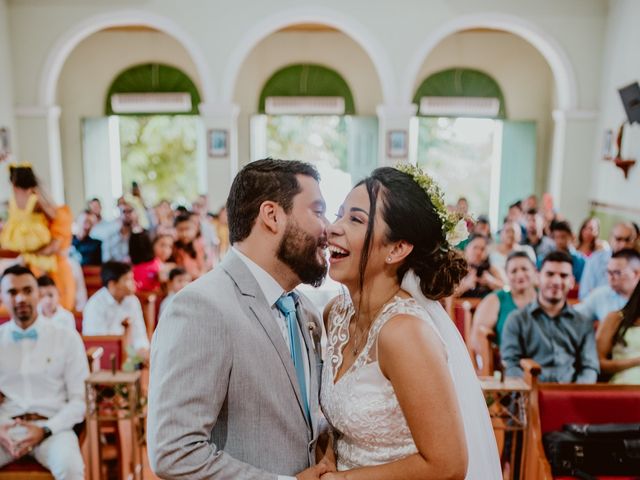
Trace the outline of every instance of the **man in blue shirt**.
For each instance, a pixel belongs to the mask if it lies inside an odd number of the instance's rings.
[[[512,312],[507,319],[503,330],[500,349],[502,359],[506,367],[505,375],[522,377],[523,372],[520,366],[520,359],[531,358],[540,364],[542,371],[539,378],[545,382],[565,382],[592,383],[596,382],[599,369],[599,362],[596,349],[593,325],[567,303],[567,296],[574,284],[571,257],[564,252],[556,251],[546,256],[542,263],[540,275],[540,288],[537,299],[523,309]]]
[[[591,291],[599,286],[607,284],[607,278],[606,273],[608,262],[612,254],[624,249],[633,249],[635,244],[636,236],[636,230],[630,222],[622,222],[615,225],[612,230],[609,242],[612,250],[603,250],[595,252],[587,260],[580,284],[579,297],[583,301]]]
[[[551,237],[555,243],[556,250],[564,252],[572,257],[573,274],[576,282],[580,283],[585,264],[585,261],[583,256],[577,252],[573,246],[574,236],[568,221],[555,221],[550,224]]]
[[[628,301],[640,278],[640,253],[631,249],[624,249],[612,255],[608,263],[607,270],[608,284],[595,288],[584,301],[574,308],[591,321],[601,321],[611,312],[620,310]]]

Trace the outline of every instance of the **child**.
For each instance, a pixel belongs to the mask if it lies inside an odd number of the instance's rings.
[[[192,279],[189,273],[183,268],[178,267],[172,269],[169,273],[168,294],[162,302],[159,311],[159,317],[161,315],[177,292],[178,292],[188,284]]]
[[[174,223],[176,230],[177,239],[174,246],[174,257],[177,265],[183,268],[195,279],[207,272],[205,249],[202,237],[198,237],[198,220],[194,218],[191,214],[181,214],[176,218]]]
[[[45,272],[51,272],[56,270],[57,262],[54,255],[42,255],[37,252],[49,244],[52,239],[49,223],[55,216],[55,207],[42,196],[36,177],[30,165],[25,163],[23,164],[13,164],[9,166],[10,181],[13,187],[13,194],[9,201],[9,216],[0,233],[0,246],[5,249],[21,253],[26,263],[33,269]]]
[[[39,289],[39,293],[40,299],[38,305],[38,310],[40,315],[48,320],[61,327],[76,330],[76,325],[74,315],[69,311],[59,305],[59,292],[52,278],[46,275],[42,275],[37,281]]]
[[[150,241],[147,232],[143,232],[139,234],[132,234],[129,243],[129,253],[133,266],[132,268],[137,291],[142,292],[156,292],[160,291],[162,286],[168,281],[168,275],[170,270],[175,267],[174,263],[170,262],[172,254],[174,241],[172,237],[168,235],[158,235],[153,242]]]

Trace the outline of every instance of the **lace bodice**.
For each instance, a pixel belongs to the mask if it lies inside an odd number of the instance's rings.
[[[410,314],[430,321],[425,311],[412,298],[404,299],[395,296],[384,308],[371,326],[366,343],[352,366],[334,383],[343,361],[343,348],[349,339],[349,324],[355,308],[347,298],[338,299],[330,311],[326,361],[322,379],[321,398],[322,410],[335,432],[335,444],[338,471],[360,467],[388,463],[418,452],[391,383],[381,372],[377,359],[377,340],[380,330],[389,319],[399,314]]]

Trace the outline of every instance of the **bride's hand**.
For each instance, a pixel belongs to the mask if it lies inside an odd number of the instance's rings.
[[[343,473],[339,472],[330,472],[325,474],[320,477],[320,480],[345,480],[346,478]]]

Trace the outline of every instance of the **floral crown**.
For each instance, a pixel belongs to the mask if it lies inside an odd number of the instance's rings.
[[[395,166],[396,169],[411,176],[416,183],[426,192],[434,207],[438,216],[442,223],[442,231],[446,239],[450,246],[454,246],[468,238],[469,235],[466,220],[463,214],[449,211],[444,200],[444,195],[438,184],[427,174],[419,167],[406,163],[402,163]]]
[[[7,166],[9,170],[19,168],[32,168],[32,164],[29,162],[12,162],[7,164]]]

